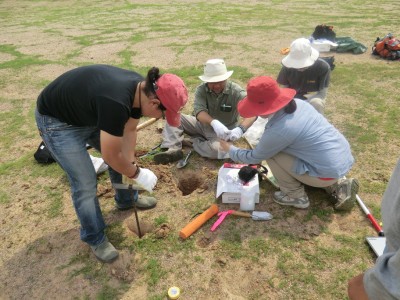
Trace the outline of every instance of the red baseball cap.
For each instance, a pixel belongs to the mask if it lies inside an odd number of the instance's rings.
[[[182,109],[188,100],[188,92],[183,80],[179,77],[173,74],[166,73],[161,76],[156,82],[157,86],[156,93],[163,106],[166,108],[165,114],[167,123],[171,126],[176,127],[180,126],[180,113]]]
[[[260,76],[252,79],[248,82],[247,89],[247,95],[238,105],[238,110],[241,116],[245,118],[271,114],[276,112],[288,104],[294,97],[296,93],[295,89],[285,88],[280,88],[277,83],[272,77],[266,76]]]

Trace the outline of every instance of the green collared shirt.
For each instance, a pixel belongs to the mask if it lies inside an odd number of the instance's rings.
[[[246,91],[236,83],[229,81],[227,81],[225,88],[221,94],[216,94],[209,89],[206,83],[203,83],[196,88],[195,95],[193,116],[195,116],[202,111],[206,112],[213,118],[218,120],[225,125],[228,129],[232,129],[238,125],[239,114],[237,110],[237,103],[246,96]]]

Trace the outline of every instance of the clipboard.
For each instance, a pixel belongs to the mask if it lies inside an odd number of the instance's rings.
[[[366,237],[366,240],[367,242],[374,252],[378,257],[382,255],[384,251],[386,244],[386,237]]]

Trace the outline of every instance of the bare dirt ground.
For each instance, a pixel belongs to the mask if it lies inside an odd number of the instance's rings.
[[[88,267],[86,261],[96,261],[89,247],[79,240],[79,224],[72,206],[67,180],[55,165],[36,167],[32,154],[41,140],[35,132],[33,113],[36,97],[44,85],[62,73],[82,63],[101,63],[116,64],[121,62],[120,51],[128,49],[131,62],[143,68],[149,66],[149,62],[165,70],[177,67],[196,67],[199,75],[202,71],[201,66],[208,58],[221,56],[221,50],[211,48],[199,52],[196,47],[188,47],[183,53],[173,46],[178,40],[173,36],[159,37],[156,32],[150,32],[146,39],[130,45],[125,37],[132,33],[121,30],[113,41],[82,47],[72,38],[85,34],[97,34],[96,27],[65,26],[57,21],[46,31],[35,24],[10,26],[0,34],[2,44],[15,46],[20,53],[45,58],[52,62],[13,69],[0,69],[2,81],[1,97],[5,99],[17,99],[18,104],[1,101],[0,111],[9,111],[16,105],[22,108],[21,118],[27,119],[21,126],[25,133],[23,138],[16,137],[7,151],[2,151],[0,162],[4,165],[22,156],[21,164],[26,165],[2,176],[3,189],[13,200],[0,206],[0,299],[95,299],[108,299],[106,290],[123,289],[117,299],[161,299],[169,286],[178,285],[183,289],[182,299],[280,299],[297,298],[285,291],[287,273],[279,267],[279,252],[293,249],[290,259],[296,262],[299,254],[294,250],[307,240],[310,254],[317,245],[333,249],[340,244],[336,235],[375,234],[358,208],[347,214],[333,214],[328,197],[317,189],[308,189],[312,207],[308,210],[295,210],[282,207],[272,201],[272,194],[276,189],[268,182],[261,182],[261,200],[255,209],[270,212],[275,218],[266,222],[256,222],[246,218],[229,217],[216,232],[210,233],[210,226],[216,218],[206,224],[187,241],[179,240],[178,233],[196,214],[201,212],[212,203],[218,203],[220,210],[238,209],[237,205],[221,204],[220,199],[215,199],[217,176],[221,163],[202,158],[195,154],[190,158],[188,167],[179,170],[174,165],[154,165],[150,160],[141,160],[142,165],[154,171],[159,180],[153,194],[160,200],[155,209],[139,212],[140,221],[150,226],[141,244],[134,232],[134,216],[132,211],[120,212],[115,209],[113,201],[114,192],[106,174],[99,176],[98,194],[107,224],[122,224],[112,236],[122,236],[113,240],[120,250],[120,258],[112,264],[93,263]],[[257,33],[240,36],[223,53],[228,65],[244,68],[254,76],[265,75],[264,59],[277,70],[283,56],[278,51],[302,34],[296,31],[284,36],[276,30],[268,33],[268,39],[260,39]],[[129,243],[145,247],[154,240],[167,250],[158,259],[162,280],[149,285],[150,264],[146,263],[146,254],[130,247]],[[245,248],[254,242],[254,238],[267,241],[267,246],[259,253],[250,250],[245,258],[235,259],[226,255],[224,241],[240,241]],[[154,124],[138,133],[138,154],[144,153],[161,141],[160,125]],[[383,63],[367,54],[357,55],[335,54],[337,68],[349,64],[367,63],[373,65]],[[62,212],[53,219],[46,214],[51,201],[48,196],[52,189],[62,192]],[[26,8],[40,6],[40,1],[26,2],[16,8],[13,1],[2,1],[0,7],[5,11],[20,12]],[[318,274],[318,279],[329,285],[329,280],[341,270],[346,270],[348,260]],[[333,87],[328,99],[333,103],[339,99],[351,103],[353,99],[337,87]],[[370,267],[375,257],[367,250],[362,250],[367,259],[353,257],[351,263]],[[339,128],[346,118],[336,113],[334,106],[328,102],[327,114]],[[391,169],[378,167],[371,173],[378,182],[387,180]],[[378,203],[381,195],[367,190],[362,196],[365,201]],[[374,37],[356,32],[346,32],[366,44]],[[55,63],[79,48],[79,52],[72,63]],[[300,294],[308,299],[318,299],[320,291],[316,288]],[[192,45],[209,37],[198,35],[179,42]],[[0,52],[0,64],[15,60],[15,54]],[[221,33],[214,38],[220,42],[231,43],[232,37]],[[285,248],[274,248],[274,243],[282,242],[286,233],[290,237]],[[352,174],[361,177],[366,176],[358,164]],[[347,277],[343,275],[340,290],[345,290]],[[387,157],[387,165],[393,166],[396,157]],[[322,210],[326,216],[319,217],[311,210]],[[396,153],[396,144],[388,147],[389,152]],[[156,218],[165,218],[165,222],[155,225]],[[49,170],[57,177],[45,176]],[[360,158],[367,159],[369,154],[364,152]],[[190,113],[190,103],[183,112]],[[193,99],[194,84],[189,95]],[[280,40],[271,46],[270,40]],[[258,45],[248,49],[243,45]],[[103,277],[89,275],[105,273]],[[135,13],[149,13],[138,9]],[[37,173],[31,173],[33,164]],[[6,120],[2,120],[2,125],[8,124]],[[48,3],[56,7],[58,3]],[[107,278],[106,284],[101,278]]]

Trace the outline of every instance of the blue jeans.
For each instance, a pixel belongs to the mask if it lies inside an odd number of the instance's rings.
[[[70,125],[61,121],[56,118],[40,114],[36,109],[35,114],[36,121],[41,137],[54,158],[66,173],[70,183],[71,195],[76,213],[81,225],[80,234],[80,239],[93,247],[103,242],[105,238],[104,230],[106,226],[101,212],[97,195],[97,175],[86,147],[86,143],[101,152],[100,145],[100,130],[96,127],[82,127]],[[134,190],[133,195],[127,190],[116,190],[115,199],[116,203],[119,208],[125,208],[133,205],[133,201],[137,201],[138,197],[138,192]],[[109,167],[109,174],[112,183],[122,183],[122,175]]]

